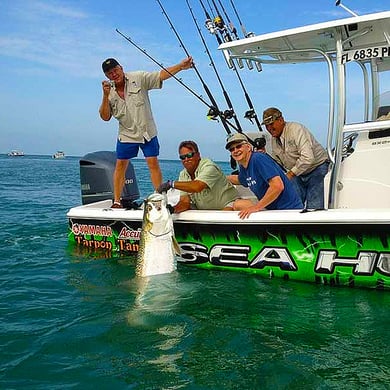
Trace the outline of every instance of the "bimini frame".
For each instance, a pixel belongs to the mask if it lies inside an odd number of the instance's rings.
[[[379,73],[390,70],[390,12],[383,12],[374,14],[359,16],[256,36],[236,41],[225,43],[220,46],[227,61],[242,60],[254,61],[264,65],[305,63],[312,62],[326,62],[328,71],[329,93],[329,105],[327,139],[327,149],[329,158],[331,162],[331,174],[328,201],[328,208],[337,208],[337,188],[340,176],[340,168],[343,157],[343,150],[346,134],[376,131],[390,128],[390,121],[376,121],[379,105],[380,84]],[[364,96],[364,111],[362,123],[346,124],[346,74],[347,66],[351,61],[359,64],[363,74]]]

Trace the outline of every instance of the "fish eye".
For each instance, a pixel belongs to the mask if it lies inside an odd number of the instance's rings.
[[[160,211],[162,207],[162,205],[160,200],[155,200],[157,201],[152,201],[152,205],[151,203],[150,206],[151,208],[155,208],[156,210]],[[149,210],[150,212],[150,209]]]

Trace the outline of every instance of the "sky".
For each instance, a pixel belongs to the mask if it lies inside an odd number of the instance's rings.
[[[158,66],[119,35],[116,29],[128,36],[164,67],[179,63],[186,55],[155,0],[117,0],[113,2],[97,0],[1,0],[0,27],[0,153],[6,153],[13,149],[23,150],[27,154],[50,155],[61,149],[66,155],[81,156],[97,150],[115,150],[118,123],[114,117],[107,123],[100,119],[98,112],[102,97],[101,83],[104,78],[101,68],[102,61],[109,57],[117,58],[126,71],[139,70],[161,70]],[[306,125],[324,146],[326,141],[328,103],[327,74],[319,70],[311,74],[305,69],[299,70],[291,65],[277,71],[266,69],[261,72],[245,70],[239,71],[259,118],[266,107],[277,106],[283,111],[285,119],[300,122]],[[208,108],[175,80],[166,80],[162,89],[151,91],[150,96],[161,147],[160,158],[177,159],[177,146],[183,140],[193,139],[199,144],[202,156],[222,161],[228,158],[224,145],[227,134],[221,123],[206,119]],[[344,9],[335,6],[334,0],[275,0],[271,2],[258,0],[233,0],[246,31],[261,34],[350,16]],[[197,69],[215,97],[221,109],[226,109],[221,89],[184,0],[161,0],[187,50],[194,59]],[[203,28],[205,19],[198,0],[189,0],[224,86],[232,101],[236,113],[245,131],[256,132],[258,128],[242,117],[248,108],[241,88],[234,73],[226,66],[214,37]],[[359,15],[389,10],[388,0],[344,0],[343,4]],[[190,88],[207,100],[200,81],[192,69],[178,74],[181,80]],[[231,20],[241,34],[239,23],[228,0],[222,0]]]

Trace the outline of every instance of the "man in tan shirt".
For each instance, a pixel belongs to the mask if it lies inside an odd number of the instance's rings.
[[[122,208],[121,201],[121,195],[125,180],[125,173],[129,163],[129,159],[137,156],[140,148],[143,152],[149,169],[152,183],[155,189],[162,183],[162,175],[158,160],[159,146],[156,127],[153,117],[148,92],[152,89],[162,88],[162,82],[182,70],[192,68],[192,58],[188,57],[177,64],[160,71],[152,72],[139,71],[126,73],[116,59],[108,58],[102,64],[102,69],[108,80],[102,81],[103,96],[99,112],[101,119],[108,122],[113,115],[119,122],[119,128],[116,148],[117,158],[113,179],[114,189],[114,200],[112,208]]]
[[[294,184],[306,208],[311,209],[324,209],[324,177],[328,171],[329,163],[327,153],[306,127],[299,123],[293,122],[286,122],[283,117],[282,113],[278,108],[270,107],[263,112],[263,123],[266,127],[267,131],[272,135],[272,154],[275,160],[279,162],[287,171],[286,175]]]

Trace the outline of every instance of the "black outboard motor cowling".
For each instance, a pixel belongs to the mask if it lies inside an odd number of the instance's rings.
[[[80,168],[80,175],[82,202],[83,205],[107,199],[113,199],[113,177],[116,161],[116,153],[112,151],[100,151],[87,154],[79,160]],[[140,197],[140,195],[133,165],[130,159],[125,178],[125,184],[122,193],[122,203],[131,203]]]

